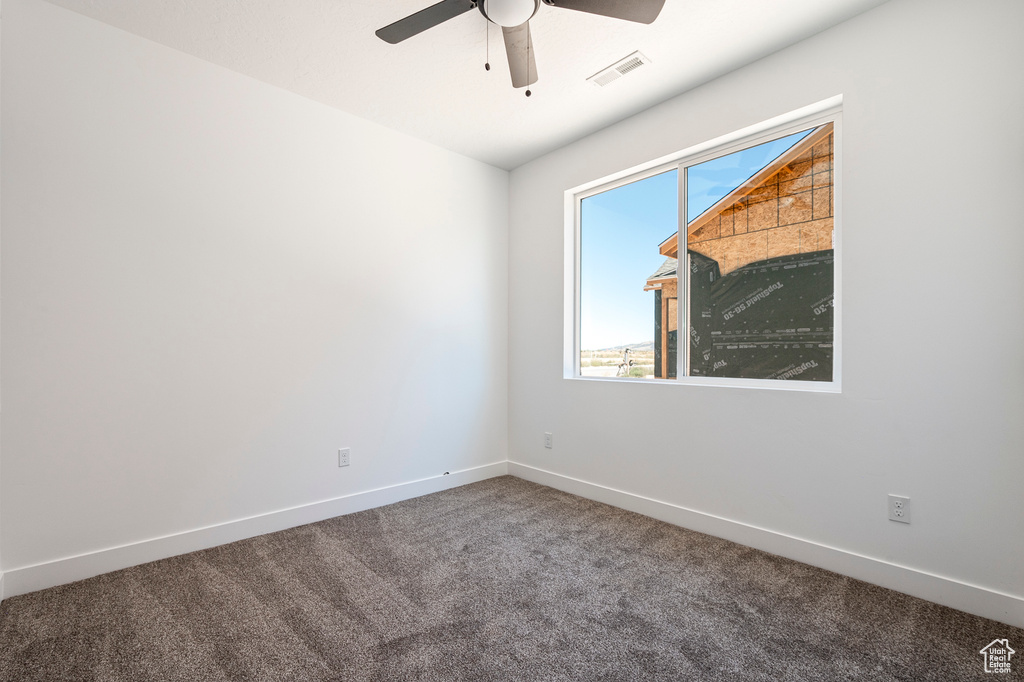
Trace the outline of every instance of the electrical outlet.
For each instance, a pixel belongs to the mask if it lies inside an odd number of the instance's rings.
[[[911,520],[910,498],[894,495],[888,495],[888,500],[889,520],[910,524]]]
[[[346,467],[350,465],[350,448],[342,448],[338,450],[338,467]]]
[[[548,432],[544,432],[544,447],[548,449],[553,449],[553,438],[552,433]]]

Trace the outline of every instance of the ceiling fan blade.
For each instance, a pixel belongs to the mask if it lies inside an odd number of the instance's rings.
[[[527,22],[519,26],[502,28],[512,83],[515,88],[525,87],[534,83],[538,80],[533,47]]]
[[[666,0],[545,0],[545,3],[557,7],[646,24],[652,23],[658,16]]]
[[[391,44],[396,44],[426,30],[475,8],[474,0],[442,0],[442,1],[397,21],[376,31],[376,35],[383,40]]]

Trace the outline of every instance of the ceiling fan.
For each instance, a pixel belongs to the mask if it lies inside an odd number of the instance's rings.
[[[537,73],[528,21],[537,13],[541,3],[553,7],[573,10],[641,23],[650,24],[657,18],[666,0],[442,0],[442,1],[377,30],[375,35],[391,44],[396,44],[475,8],[479,10],[486,20],[501,27],[505,45],[513,88],[527,87],[537,81]],[[530,89],[525,94],[530,97]]]

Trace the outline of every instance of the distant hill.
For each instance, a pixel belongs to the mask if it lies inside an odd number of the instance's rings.
[[[628,348],[634,351],[654,351],[654,340],[650,341],[632,343],[619,346],[601,349],[597,349],[597,352],[608,351],[623,351]]]

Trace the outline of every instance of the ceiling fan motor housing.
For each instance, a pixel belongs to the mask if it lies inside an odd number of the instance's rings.
[[[523,24],[533,17],[539,7],[540,0],[480,0],[479,5],[480,11],[489,21],[503,27],[515,27]]]

